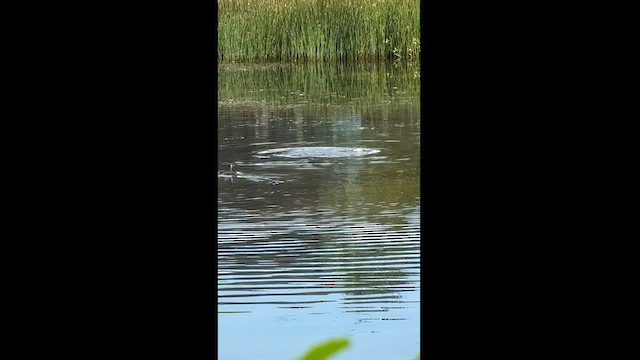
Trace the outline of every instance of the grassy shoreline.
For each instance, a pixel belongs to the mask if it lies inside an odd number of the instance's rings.
[[[420,61],[420,0],[218,0],[218,61],[222,63],[233,62],[309,62],[324,61],[358,62],[386,60]]]

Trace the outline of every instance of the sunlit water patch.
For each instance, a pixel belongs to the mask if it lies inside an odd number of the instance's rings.
[[[305,147],[283,148],[273,149],[260,151],[256,154],[263,156],[267,156],[293,158],[341,158],[365,156],[378,153],[381,150],[361,147],[319,147]]]

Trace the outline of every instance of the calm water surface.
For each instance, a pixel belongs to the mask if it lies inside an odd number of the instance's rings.
[[[218,358],[222,360],[288,360],[301,355],[312,345],[330,338],[347,336],[351,342],[350,348],[336,356],[335,360],[407,360],[415,358],[419,351],[420,245],[420,136],[419,72],[414,66],[385,64],[353,67],[334,65],[237,65],[220,67],[218,85],[218,170],[229,170],[229,164],[236,163],[237,176],[218,177]],[[322,152],[297,153],[290,157],[279,156],[278,148],[333,147],[376,150],[361,156],[318,157]]]

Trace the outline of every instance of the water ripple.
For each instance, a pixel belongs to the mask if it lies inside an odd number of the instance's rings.
[[[368,312],[389,311],[380,307],[384,304],[395,304],[398,309],[411,303],[400,294],[419,291],[420,257],[420,233],[418,224],[408,224],[400,228],[379,224],[362,224],[334,219],[324,224],[319,221],[305,221],[304,212],[283,213],[277,222],[261,222],[262,227],[233,217],[219,224],[218,241],[218,288],[219,306],[293,305],[289,308],[313,309],[314,304],[337,301],[342,304],[344,312]],[[364,306],[356,309],[348,304],[360,304]]]

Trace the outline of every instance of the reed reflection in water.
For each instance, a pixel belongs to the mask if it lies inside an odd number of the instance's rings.
[[[420,242],[419,133],[420,129],[419,74],[415,68],[390,64],[361,66],[315,65],[234,66],[221,68],[219,73],[218,140],[218,169],[228,169],[230,163],[237,163],[238,177],[218,179],[218,282],[219,358],[223,360],[244,359],[292,359],[313,344],[330,337],[347,336],[352,339],[352,348],[336,357],[342,359],[411,359],[419,352]],[[283,158],[267,155],[270,149],[310,146],[366,147],[379,150],[376,154],[351,158]]]

